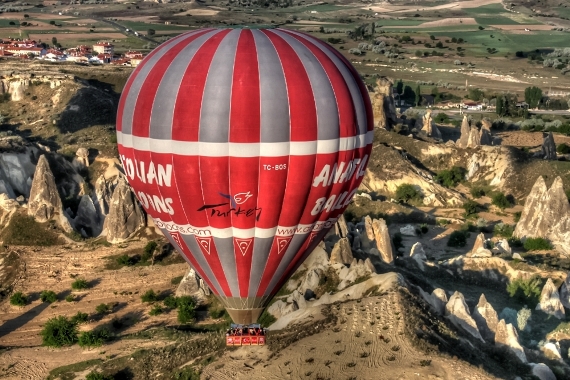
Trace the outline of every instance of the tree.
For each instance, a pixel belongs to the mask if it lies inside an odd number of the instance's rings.
[[[56,37],[52,37],[52,45],[56,46],[58,42]]]
[[[503,116],[504,110],[504,101],[501,95],[496,98],[496,112],[499,116]]]
[[[29,18],[29,15],[28,14],[24,14],[24,18]]]
[[[438,48],[442,48],[444,47],[442,42],[440,41],[439,40],[436,44],[437,49]]]
[[[55,21],[53,20],[52,20],[48,23],[51,25],[55,25]]]
[[[420,105],[421,97],[421,90],[420,85],[417,85],[415,93],[415,105]]]
[[[527,87],[525,90],[525,102],[528,103],[530,108],[537,108],[542,98],[543,94],[541,89],[535,86],[531,86],[533,87]]]
[[[152,36],[156,34],[154,33],[156,33],[154,29],[149,28],[147,31],[147,35]]]
[[[407,203],[413,200],[419,200],[421,197],[421,195],[412,184],[402,184],[397,187],[395,196],[396,200],[400,202]]]
[[[400,79],[396,84],[396,89],[397,93],[401,95],[403,94],[404,86],[403,81]]]
[[[408,102],[413,102],[416,96],[415,92],[414,92],[410,86],[406,85],[404,88],[402,98]]]
[[[496,192],[492,197],[492,204],[498,207],[502,210],[506,208],[511,207],[511,203],[505,195],[505,194],[501,192]]]
[[[55,347],[60,347],[74,344],[78,338],[77,325],[63,316],[59,316],[49,319],[46,323],[41,333],[43,344],[44,346]]]
[[[432,41],[436,39],[434,35],[430,35],[430,38]]]

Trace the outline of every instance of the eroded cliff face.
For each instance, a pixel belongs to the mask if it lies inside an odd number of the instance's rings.
[[[515,160],[509,148],[501,147],[481,146],[478,151],[471,156],[468,161],[466,180],[474,182],[485,181],[499,189],[505,189],[508,181],[508,178],[512,171]]]
[[[411,162],[404,157],[405,153],[389,147],[380,146],[376,149],[382,149],[383,163],[380,167],[368,166],[361,186],[368,191],[375,191],[389,196],[395,193],[399,185],[406,184],[411,184],[424,194],[423,201],[426,206],[442,207],[461,206],[467,199],[457,191],[443,187],[434,181],[432,174],[425,170],[418,168]]]
[[[10,100],[18,102],[24,99],[26,90],[32,85],[48,84],[53,89],[60,86],[64,82],[71,79],[66,75],[61,74],[39,75],[37,76],[32,74],[4,73],[0,77],[0,94],[10,94]]]
[[[570,205],[564,191],[562,179],[558,176],[554,181],[552,186],[548,189],[542,176],[538,178],[526,200],[524,209],[514,231],[514,236],[524,239],[531,237],[540,237],[548,239],[553,243],[558,250],[570,256]]]
[[[10,199],[14,199],[20,195],[28,197],[31,187],[35,166],[34,162],[37,161],[39,150],[19,137],[15,136],[8,136],[0,138],[0,193],[6,193]]]
[[[112,243],[119,243],[129,238],[141,228],[144,227],[145,219],[143,212],[135,196],[127,182],[123,177],[120,177],[117,185],[114,190],[110,205],[109,214],[106,216],[103,229],[108,241]]]
[[[374,119],[374,126],[378,128],[383,128],[390,131],[397,123],[397,115],[392,94],[393,90],[393,83],[391,79],[384,77],[381,78],[376,81],[376,88],[374,89],[374,93],[370,94],[372,104]]]

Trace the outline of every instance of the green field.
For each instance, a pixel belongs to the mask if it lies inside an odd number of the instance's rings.
[[[140,22],[128,21],[118,20],[117,23],[130,29],[144,33],[146,33],[148,29],[153,29],[157,31],[184,31],[188,30],[188,27],[184,26],[175,25],[155,24]]]
[[[486,25],[515,25],[520,24],[520,23],[510,18],[501,16],[479,16],[475,17],[475,19],[479,24]]]
[[[422,20],[414,18],[415,19],[403,19],[399,20],[395,19],[382,19],[376,20],[376,24],[378,25],[382,25],[383,27],[396,26],[417,26],[423,23],[431,21],[431,19],[424,19]]]
[[[503,7],[501,4],[491,4],[483,6],[482,6],[475,8],[467,8],[463,9],[466,13],[473,17],[475,17],[478,15],[498,15],[504,13],[508,13]]]

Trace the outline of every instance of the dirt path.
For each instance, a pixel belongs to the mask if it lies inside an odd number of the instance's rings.
[[[436,356],[427,356],[415,349],[404,336],[404,313],[397,293],[393,292],[380,297],[373,297],[336,305],[333,309],[338,318],[337,326],[330,330],[299,340],[270,358],[268,348],[244,347],[234,351],[229,351],[217,362],[205,368],[202,377],[219,380],[250,379],[394,379],[435,379],[456,380],[459,373],[463,375],[463,379],[481,380],[495,378],[462,362]]]

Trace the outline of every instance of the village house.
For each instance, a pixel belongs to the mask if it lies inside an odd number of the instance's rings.
[[[98,42],[97,44],[93,45],[93,51],[94,53],[103,54],[108,54],[112,56],[114,53],[114,45],[108,42]]]

